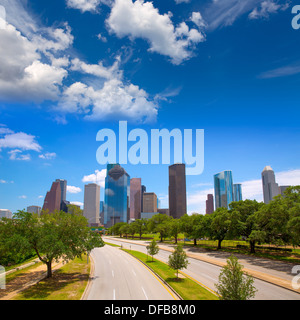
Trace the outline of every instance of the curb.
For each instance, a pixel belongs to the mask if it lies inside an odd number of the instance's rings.
[[[154,274],[155,274],[155,276],[161,280],[164,284],[165,285],[177,296],[179,300],[184,300],[168,283],[163,279],[154,271],[146,264],[138,258],[133,255],[129,252],[123,250],[125,252],[129,254],[144,265],[146,267]],[[121,250],[123,249],[119,248]]]
[[[80,299],[81,300],[87,300],[88,295],[90,291],[92,283],[94,276],[94,261],[91,255],[89,255],[91,264],[91,266],[88,282],[84,291]]]

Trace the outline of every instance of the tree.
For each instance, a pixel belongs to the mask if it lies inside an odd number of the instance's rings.
[[[183,269],[187,267],[189,263],[185,252],[183,249],[182,245],[178,245],[175,249],[174,251],[169,257],[168,266],[177,271],[177,280],[178,278],[178,271]]]
[[[85,252],[90,252],[93,248],[104,246],[104,242],[99,234],[92,232],[88,225],[87,219],[81,214],[69,214],[62,211],[49,214],[44,214],[40,216],[23,211],[19,211],[14,214],[14,218],[3,220],[0,229],[0,236],[2,244],[9,250],[16,250],[23,252],[34,250],[40,260],[47,265],[47,277],[52,277],[52,263],[59,260],[68,261],[80,256]],[[10,237],[6,239],[5,234],[10,233]]]
[[[153,260],[153,256],[157,254],[159,252],[159,248],[155,240],[153,239],[147,247],[146,246],[148,254],[152,256],[152,262]]]
[[[137,219],[139,220],[135,220],[132,224],[134,226],[136,233],[138,233],[140,237],[140,241],[142,237],[142,235],[146,230],[146,226],[147,220],[145,219]]]
[[[168,227],[170,236],[174,237],[175,244],[177,244],[178,238],[179,232],[180,234],[181,227],[180,220],[178,219],[170,219],[167,224],[168,224]]]
[[[180,218],[181,231],[185,234],[186,237],[191,238],[194,240],[194,244],[196,247],[197,243],[197,239],[203,237],[205,233],[204,224],[203,225],[204,220],[204,216],[199,214],[193,213],[195,214],[190,215],[190,216],[186,214]]]
[[[219,276],[219,281],[217,285],[216,283],[217,292],[220,296],[220,300],[247,300],[254,297],[257,290],[253,287],[254,279],[242,271],[242,265],[238,264],[238,259],[233,255],[227,260],[227,264],[223,267]]]
[[[130,235],[131,231],[129,224],[125,223],[121,225],[119,229],[119,231],[120,235],[124,235],[125,234],[127,240],[127,238],[129,233]]]
[[[157,214],[152,217],[152,218],[148,220],[147,227],[150,232],[156,232],[160,234],[160,242],[163,242],[163,239],[168,236],[169,232],[169,229],[167,223],[167,222],[172,218],[164,214]]]
[[[221,249],[221,244],[227,235],[230,229],[230,217],[229,213],[227,209],[222,207],[223,208],[219,208],[212,214],[208,217],[212,219],[211,220],[209,231],[209,235],[211,239],[218,240],[218,245],[217,249]]]
[[[122,233],[123,234],[120,229],[121,229],[122,225],[123,226],[128,224],[125,222],[121,222],[117,223],[111,227],[111,233],[114,235],[120,235],[118,236],[122,237]]]

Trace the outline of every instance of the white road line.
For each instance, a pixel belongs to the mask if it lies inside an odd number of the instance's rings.
[[[133,273],[136,277],[136,272],[135,274],[134,270],[132,270]]]
[[[112,269],[112,277],[114,277],[114,271]]]
[[[145,291],[143,287],[141,287],[144,294],[146,298],[146,300],[149,300]]]
[[[114,288],[113,293],[113,300],[116,300],[116,293]]]

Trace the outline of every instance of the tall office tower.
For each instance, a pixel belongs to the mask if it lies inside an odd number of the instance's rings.
[[[146,191],[146,186],[142,185],[141,188],[141,212],[143,212],[143,196]]]
[[[233,184],[233,201],[240,201],[244,200],[242,198],[242,185],[240,184]]]
[[[12,212],[10,210],[6,209],[0,209],[0,219],[3,218],[12,219]]]
[[[230,171],[224,171],[215,175],[214,174],[214,178],[215,200],[215,209],[217,209],[221,207],[228,208],[229,208],[229,204],[233,201],[233,187],[232,172]]]
[[[130,177],[126,171],[121,166],[117,164],[112,167],[107,173],[105,181],[105,187],[104,210],[104,227],[110,227],[117,223],[122,222],[128,222],[129,218],[130,198]]]
[[[61,203],[60,210],[67,212],[68,211],[67,207],[70,203],[66,201],[67,184],[67,181],[63,179],[55,179],[57,180],[55,181],[60,183],[61,193]]]
[[[206,206],[206,214],[212,214],[214,211],[214,205],[213,200],[214,202],[213,195],[214,194],[209,194],[207,195]]]
[[[97,226],[99,225],[100,215],[100,187],[98,184],[92,183],[91,184],[85,185],[84,196],[84,206],[83,215],[87,218],[89,226]]]
[[[141,194],[142,190],[141,185],[141,178],[132,178],[130,181],[130,219],[136,219],[136,220],[141,218],[141,199],[142,195]]]
[[[279,186],[279,194],[281,194],[284,198],[285,194],[284,193],[287,188],[292,187],[290,186]]]
[[[186,181],[185,164],[176,164],[169,166],[169,214],[174,218],[178,219],[182,216],[187,213],[186,194]]]
[[[263,189],[264,203],[268,204],[275,196],[279,195],[279,187],[275,180],[275,176],[274,172],[270,166],[266,166],[262,172],[262,183]]]
[[[32,205],[34,206],[29,206],[27,207],[27,211],[28,213],[32,213],[35,214],[40,215],[42,208],[40,206],[36,206]]]
[[[102,224],[103,226],[104,222],[104,201],[100,201],[100,224]]]
[[[53,181],[50,191],[48,191],[44,200],[44,202],[42,210],[45,212],[48,210],[48,213],[51,213],[55,211],[60,211],[61,203],[61,191],[60,182],[56,182],[58,181],[54,182]]]
[[[150,193],[144,193],[143,200],[143,209],[145,213],[157,213],[157,196],[155,193],[151,192],[152,193],[148,192]]]

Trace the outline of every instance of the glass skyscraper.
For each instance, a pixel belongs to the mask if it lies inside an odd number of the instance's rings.
[[[232,172],[230,171],[224,171],[215,175],[214,174],[214,179],[215,201],[215,208],[217,209],[221,207],[229,208],[229,204],[233,201],[233,187]]]
[[[233,187],[233,201],[240,201],[244,200],[242,198],[242,185],[240,184],[234,184]]]
[[[130,198],[130,177],[125,170],[121,166],[117,164],[113,165],[109,164],[107,167],[107,175],[105,181],[104,216],[104,223],[105,227],[110,227],[117,223],[122,222],[128,222],[129,218]]]

